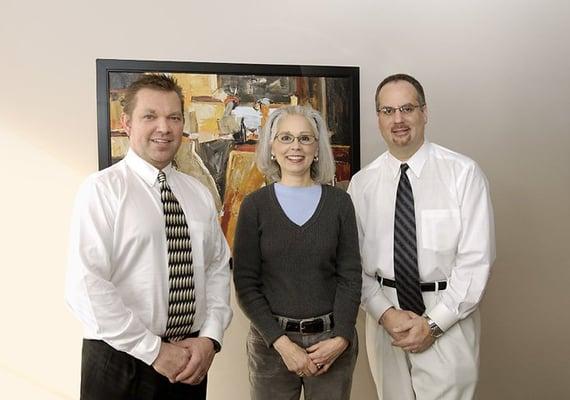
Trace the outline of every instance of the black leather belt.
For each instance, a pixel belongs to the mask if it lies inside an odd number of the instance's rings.
[[[275,316],[284,330],[288,332],[293,332],[307,334],[320,333],[332,329],[334,326],[334,322],[332,313],[324,316],[305,319],[292,319],[279,316]]]
[[[421,291],[424,292],[432,292],[438,290],[445,290],[447,286],[447,281],[439,281],[435,282],[420,283]],[[396,283],[394,280],[377,276],[377,279],[381,286],[385,286],[393,288],[396,288]]]

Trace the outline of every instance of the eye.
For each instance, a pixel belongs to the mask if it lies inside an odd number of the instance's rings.
[[[389,116],[393,114],[395,110],[393,107],[382,107],[380,110],[383,114]]]
[[[409,113],[413,112],[415,108],[414,106],[410,104],[406,104],[401,107],[401,111],[404,113]]]
[[[288,134],[285,133],[278,136],[278,140],[283,143],[286,144],[292,143],[294,139],[294,138],[292,135]]]
[[[300,143],[305,145],[312,144],[313,142],[314,137],[310,135],[300,135],[298,139]]]
[[[174,115],[170,117],[171,120],[176,121],[181,121],[182,119],[182,117],[178,115]]]
[[[155,118],[156,117],[152,114],[145,114],[143,117],[143,119],[147,120],[151,120]]]

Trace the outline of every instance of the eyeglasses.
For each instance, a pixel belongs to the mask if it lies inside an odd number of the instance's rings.
[[[377,112],[381,113],[386,116],[391,116],[395,114],[396,110],[399,110],[401,114],[407,115],[405,114],[410,114],[417,108],[421,108],[425,105],[423,105],[404,104],[406,105],[398,106],[400,107],[395,107],[385,106],[378,109]]]
[[[281,133],[276,135],[276,140],[283,144],[292,144],[296,140],[302,145],[310,145],[314,143],[318,140],[314,135],[302,134],[298,136],[295,136],[289,133]]]

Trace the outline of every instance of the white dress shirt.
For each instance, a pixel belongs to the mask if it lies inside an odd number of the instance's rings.
[[[471,313],[478,305],[484,292],[495,255],[493,211],[486,178],[476,163],[469,158],[438,145],[425,142],[419,150],[406,162],[410,167],[407,172],[414,194],[419,275],[421,282],[448,281],[447,289],[440,292],[440,301],[426,312],[437,324],[444,331]],[[377,321],[388,308],[395,306],[381,291],[376,275],[394,280],[393,237],[396,192],[402,163],[387,151],[353,177],[348,190],[354,202],[359,230],[363,272],[362,305]]]
[[[151,365],[158,355],[162,336],[165,332],[168,315],[169,278],[165,222],[157,177],[159,171],[130,150],[122,161],[89,177],[79,190],[72,219],[69,267],[66,282],[66,300],[72,311],[84,324],[84,338],[103,340],[116,349],[127,353]],[[194,178],[177,171],[169,165],[163,169],[170,187],[185,213],[191,238],[196,296],[196,310],[193,331],[222,343],[223,333],[233,316],[229,305],[230,281],[229,260],[230,252],[218,222],[214,202],[208,190]]]

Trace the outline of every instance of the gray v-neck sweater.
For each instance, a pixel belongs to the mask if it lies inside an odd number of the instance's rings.
[[[361,266],[358,242],[358,236],[353,205],[348,194],[339,189],[323,184],[320,201],[312,217],[303,226],[298,226],[288,218],[278,202],[273,185],[269,185],[247,196],[241,206],[234,242],[234,281],[240,306],[269,346],[279,337],[285,333],[273,316],[279,315],[297,319],[313,317],[333,312],[335,324],[333,334],[352,340],[360,300],[361,286]]]

